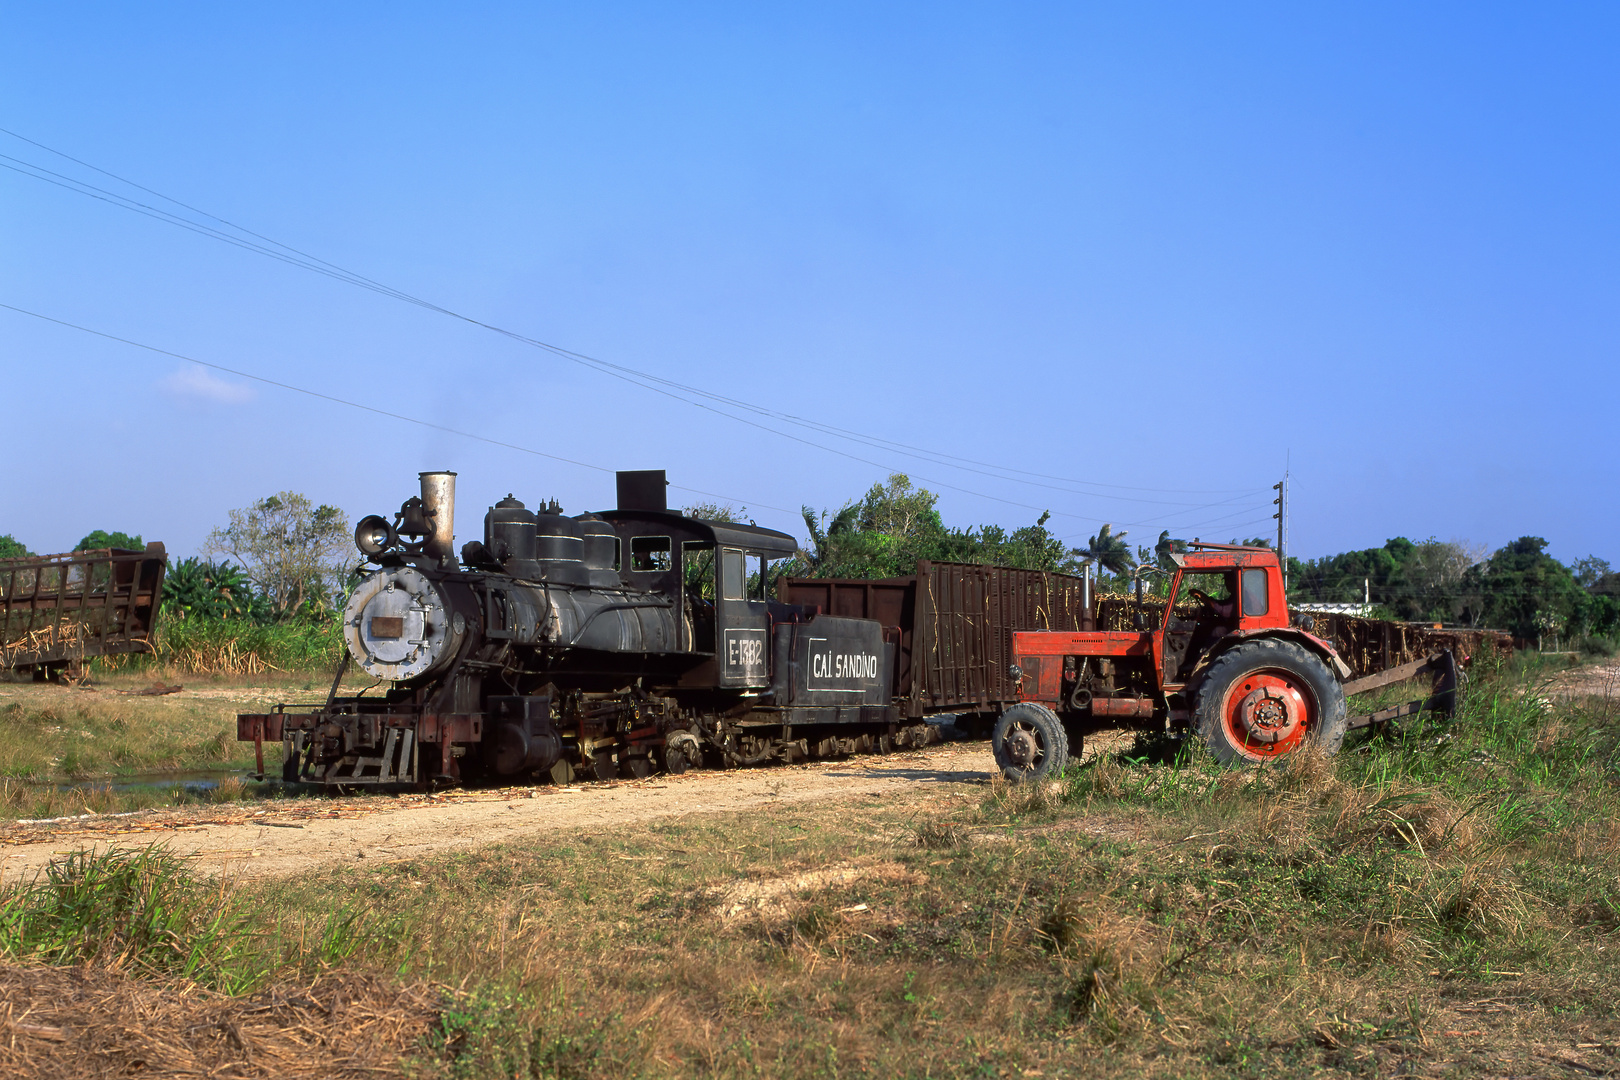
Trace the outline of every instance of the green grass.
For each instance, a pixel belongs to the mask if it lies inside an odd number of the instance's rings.
[[[1605,702],[1549,703],[1534,684],[1508,672],[1479,675],[1459,716],[1359,741],[1334,760],[1302,756],[1263,771],[1223,772],[1195,754],[1176,764],[1101,758],[1044,787],[914,788],[892,796],[590,828],[418,859],[336,865],[292,878],[243,880],[174,926],[173,955],[219,957],[195,968],[216,985],[239,987],[339,966],[446,986],[439,1027],[414,1066],[420,1074],[467,1077],[776,1076],[1296,1076],[1542,1074],[1566,1068],[1540,1054],[1620,1041],[1620,716]],[[12,954],[69,960],[118,952],[149,956],[114,920],[16,940],[79,941],[68,955],[16,947]],[[25,902],[0,893],[0,911]]]
[[[185,700],[83,694],[14,700],[0,706],[0,777],[41,781],[177,770],[194,770],[244,767],[253,759],[251,746],[237,743],[233,703],[228,700]]]
[[[229,899],[224,889],[201,884],[191,876],[180,859],[156,847],[105,854],[76,853],[49,865],[43,874],[27,885],[11,887],[0,898],[0,953],[21,960],[57,964],[101,963],[130,968],[155,977],[180,976],[234,994],[254,988],[267,974],[267,957],[256,945],[248,913]]]

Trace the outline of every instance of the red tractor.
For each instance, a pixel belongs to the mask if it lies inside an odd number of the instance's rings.
[[[1457,673],[1449,652],[1350,683],[1351,670],[1328,642],[1291,623],[1277,552],[1267,548],[1195,543],[1193,551],[1172,556],[1176,566],[1158,628],[1127,631],[1016,631],[1012,636],[1013,669],[1020,701],[1003,712],[993,730],[993,748],[997,763],[1011,780],[1039,778],[1062,769],[1069,757],[1070,733],[1123,724],[1162,730],[1191,729],[1222,764],[1264,763],[1310,745],[1336,753],[1348,729],[1430,708],[1450,709]],[[1431,699],[1368,716],[1347,717],[1346,696],[1425,672],[1438,673]]]

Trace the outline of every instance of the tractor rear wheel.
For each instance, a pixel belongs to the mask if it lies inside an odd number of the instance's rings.
[[[1218,761],[1231,766],[1276,760],[1306,746],[1316,746],[1329,755],[1337,752],[1346,732],[1347,717],[1343,690],[1326,663],[1296,643],[1272,638],[1238,644],[1212,662],[1202,681],[1194,703],[1193,726]]]
[[[1004,776],[1014,783],[1044,779],[1056,775],[1067,765],[1068,743],[1064,726],[1052,711],[1037,703],[1025,702],[1013,706],[1004,712],[996,722],[992,737],[993,755]]]

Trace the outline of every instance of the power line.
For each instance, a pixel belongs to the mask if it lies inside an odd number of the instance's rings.
[[[35,174],[0,161],[0,168],[6,168],[106,202],[182,227],[199,234],[212,237],[244,249],[264,254],[283,262],[309,269],[321,274],[442,313],[513,339],[571,359],[623,380],[681,402],[727,418],[754,428],[882,470],[895,471],[886,464],[815,442],[746,418],[737,416],[699,401],[692,401],[659,385],[651,385],[642,379],[689,391],[702,397],[737,405],[762,413],[766,411],[713,394],[629,369],[623,369],[618,365],[593,359],[454,312],[344,271],[330,271],[267,249],[259,245],[247,243],[205,226],[199,226],[146,205],[137,203],[102,189],[63,177],[64,182]],[[1045,512],[1047,508],[973,490],[930,477],[914,474],[917,479],[944,488],[1036,512]],[[1105,519],[1056,511],[1056,516],[1101,522]],[[1119,496],[1095,495],[1093,497],[1119,499]],[[1126,500],[1136,502],[1158,502],[1155,500]],[[1179,502],[1165,505],[1186,506]],[[8,161],[18,160],[0,155]],[[1090,494],[1070,491],[1071,494]],[[997,475],[996,479],[1008,479]]]
[[[157,347],[1,302],[1,308],[102,338],[299,394],[484,443],[604,473],[615,472],[611,468],[557,455],[364,404]],[[752,500],[744,500],[722,494],[671,484],[671,488],[735,503],[741,503],[792,515],[795,511]]]
[[[830,447],[683,397],[688,395],[853,442],[1001,480],[1097,498],[1152,505],[1176,506],[1197,511],[1220,503],[1193,506],[1187,503],[1108,494],[1098,490],[1078,490],[1040,481],[1046,480],[1088,488],[1146,491],[1161,494],[1221,494],[1193,489],[1154,489],[1060,477],[992,464],[864,434],[770,409],[559,347],[460,313],[343,268],[8,129],[0,128],[0,132],[263,242],[252,243],[107,190],[6,155],[0,157],[16,164],[2,167],[250,251],[468,323],[736,421],[883,470],[890,466]],[[1028,509],[1041,508],[920,476],[926,483]],[[1062,514],[1084,520],[1103,521],[1083,515]]]

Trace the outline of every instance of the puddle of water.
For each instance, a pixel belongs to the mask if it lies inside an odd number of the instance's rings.
[[[157,772],[78,780],[40,781],[24,781],[28,787],[40,790],[52,789],[62,792],[87,791],[101,789],[113,792],[150,791],[170,791],[177,787],[194,794],[206,793],[218,787],[221,781],[228,778],[246,779],[241,770],[195,770],[189,771]]]

